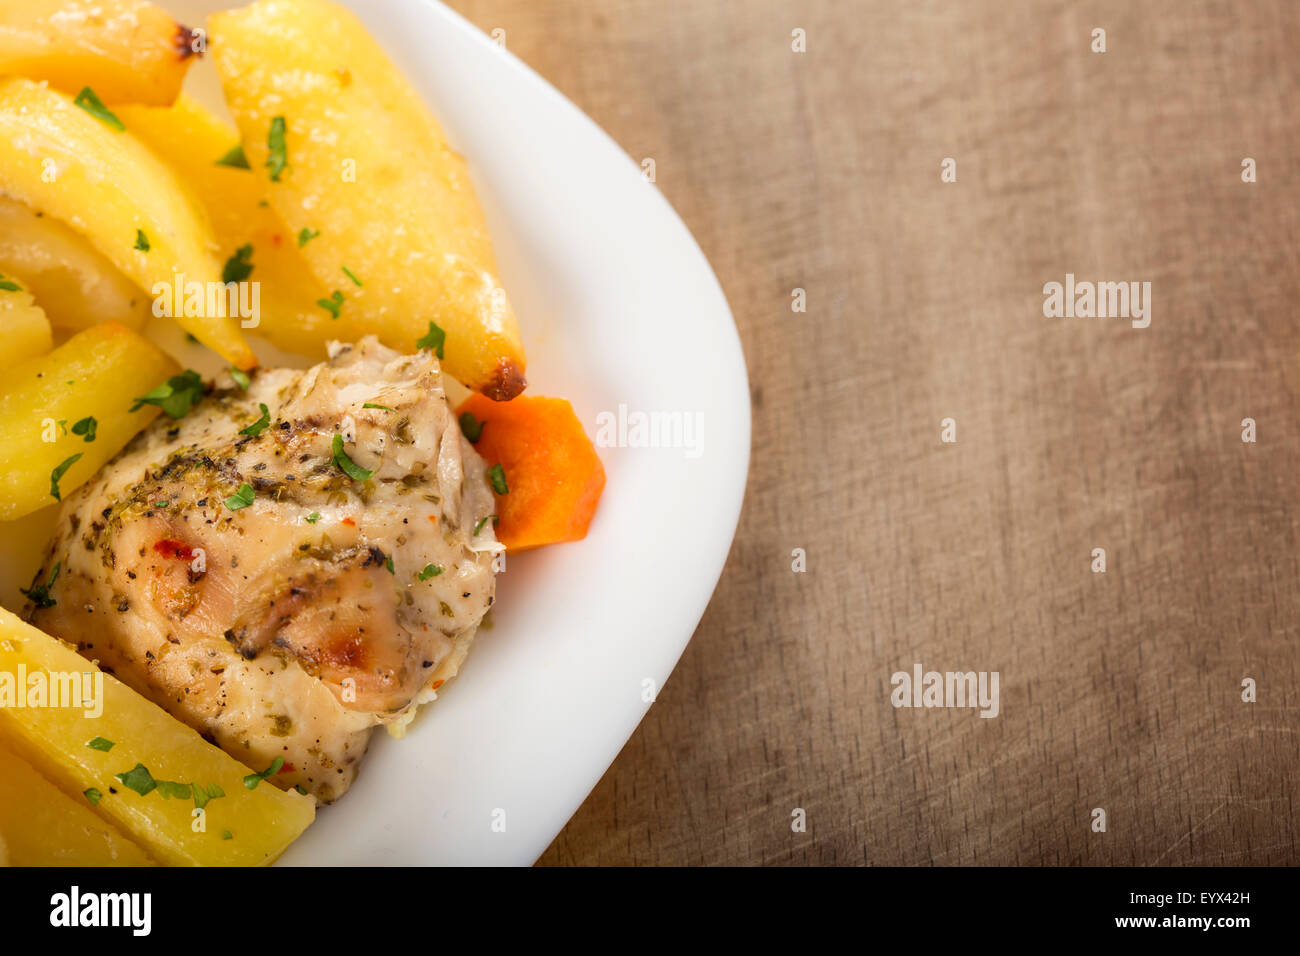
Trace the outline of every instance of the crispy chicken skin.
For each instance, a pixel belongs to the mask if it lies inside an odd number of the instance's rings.
[[[493,500],[484,464],[463,437],[444,395],[438,362],[431,352],[400,356],[369,337],[354,345],[331,345],[330,360],[309,370],[258,370],[246,392],[225,374],[183,419],[160,418],[62,506],[57,532],[37,581],[61,566],[51,607],[29,611],[33,624],[79,647],[81,652],[257,771],[283,756],[284,768],[271,780],[283,788],[299,786],[327,802],[348,789],[375,725],[403,724],[455,674],[494,595],[494,557],[501,549],[492,532]],[[342,470],[333,449],[335,434],[343,435],[345,455],[371,478],[357,481]],[[245,482],[257,493],[246,507],[229,507]]]

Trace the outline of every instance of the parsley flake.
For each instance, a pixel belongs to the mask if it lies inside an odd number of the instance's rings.
[[[254,502],[256,495],[255,491],[249,483],[245,482],[239,488],[235,494],[225,499],[224,504],[230,510],[235,511],[251,505]]]
[[[72,465],[82,457],[82,453],[78,453],[66,459],[53,469],[51,473],[51,488],[50,495],[61,502],[61,497],[59,487],[59,481]]]
[[[102,793],[97,789],[92,787],[85,790],[83,794],[92,806],[97,806],[102,798]]]
[[[151,249],[151,244],[145,232],[141,229],[137,229],[137,235],[134,247],[135,250],[148,253]]]
[[[261,413],[261,417],[251,424],[240,430],[239,434],[255,437],[263,431],[269,426],[270,422],[269,410],[266,404],[259,402],[259,406]]]
[[[22,594],[32,601],[37,609],[47,609],[56,605],[56,601],[50,597],[50,590],[58,579],[61,568],[61,561],[56,563],[48,580],[43,584],[33,584],[30,589],[19,589]]]
[[[97,430],[97,421],[93,416],[89,416],[74,423],[71,430],[74,435],[79,435],[84,436],[84,441],[88,443],[95,441]]]
[[[125,131],[126,127],[119,118],[108,109],[94,92],[90,86],[83,88],[74,100],[74,105],[82,109],[106,125],[117,131]]]
[[[269,154],[266,165],[270,172],[271,181],[278,182],[282,173],[289,165],[287,157],[286,130],[285,116],[273,117],[267,139]]]
[[[298,232],[297,241],[298,247],[301,248],[308,242],[320,235],[320,231],[305,227]]]
[[[494,491],[498,495],[505,495],[509,493],[503,467],[499,462],[488,470],[487,474]]]
[[[87,742],[86,746],[90,749],[102,752],[109,752],[115,746],[114,742],[102,737],[98,736]]]
[[[193,370],[188,369],[179,375],[171,377],[164,383],[158,386],[144,396],[135,398],[136,404],[129,411],[134,412],[144,405],[157,405],[172,419],[179,419],[185,416],[203,396],[204,388],[202,380],[198,373]]]
[[[444,573],[444,568],[435,564],[427,564],[417,575],[418,580],[424,581]]]
[[[214,165],[246,170],[251,169],[241,143],[237,144],[216,161]]]
[[[267,779],[280,771],[284,764],[284,758],[281,756],[276,758],[266,770],[259,773],[253,773],[248,775],[243,778],[243,782],[246,788],[250,790],[255,790],[260,782]]]
[[[343,294],[336,289],[328,299],[323,298],[317,300],[316,304],[329,311],[334,319],[339,318],[341,307],[345,300]]]
[[[472,443],[476,443],[481,437],[485,422],[479,421],[471,412],[465,411],[459,417],[459,422],[461,430],[466,439]]]
[[[335,433],[332,442],[332,462],[349,477],[356,481],[363,482],[369,480],[374,474],[373,470],[368,470],[356,465],[344,450],[344,442],[341,434]]]
[[[254,247],[250,244],[245,244],[237,249],[234,255],[229,258],[224,265],[222,275],[222,282],[226,284],[244,282],[252,273],[255,267],[251,261]]]
[[[418,339],[416,343],[418,349],[433,349],[440,360],[444,358],[445,331],[430,320],[428,333],[424,336]]]

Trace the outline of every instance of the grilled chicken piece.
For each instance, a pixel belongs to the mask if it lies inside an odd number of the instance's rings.
[[[81,652],[254,769],[261,771],[283,756],[285,766],[272,780],[283,788],[298,786],[328,802],[349,788],[374,726],[387,723],[399,730],[456,673],[483,616],[494,600],[494,556],[502,550],[492,531],[493,500],[484,464],[463,437],[444,395],[438,362],[429,351],[404,357],[368,337],[355,345],[332,345],[328,362],[308,370],[260,370],[246,392],[226,376],[179,422],[162,416],[63,504],[57,534],[37,581],[49,581],[58,565],[53,607],[30,609],[28,618],[40,628],[77,645]],[[256,492],[251,504],[242,507],[239,492],[245,483]],[[353,465],[373,475],[344,473]],[[345,457],[334,454],[341,435]]]

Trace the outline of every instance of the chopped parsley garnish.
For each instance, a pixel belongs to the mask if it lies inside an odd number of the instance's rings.
[[[246,391],[250,387],[251,381],[250,377],[247,372],[237,368],[231,367],[229,371],[230,376],[241,389]]]
[[[278,773],[285,763],[283,756],[278,756],[266,770],[259,773],[253,773],[244,777],[243,782],[246,788],[250,790],[255,790],[259,783]]]
[[[309,523],[313,524],[319,521],[320,517],[318,512],[313,511],[312,513],[306,516],[305,520]]]
[[[146,234],[143,230],[137,229],[137,235],[134,249],[138,251],[149,252],[151,248],[149,240]]]
[[[115,778],[121,782],[124,786],[144,796],[156,789],[157,783],[149,771],[143,764],[138,763],[131,771],[116,774]]]
[[[243,282],[248,279],[255,267],[251,261],[254,247],[250,244],[244,244],[224,264],[222,275],[222,282],[226,284]]]
[[[59,486],[59,481],[72,465],[82,457],[82,453],[78,453],[66,459],[53,469],[51,473],[51,489],[50,494],[57,500],[61,501]]]
[[[344,450],[344,442],[341,434],[335,433],[332,442],[332,462],[349,477],[356,481],[362,482],[370,479],[374,472],[360,467],[354,463]]]
[[[394,408],[380,404],[368,402],[363,404],[363,409],[374,409],[395,412]]]
[[[496,521],[498,516],[494,514],[486,516],[479,520],[474,529],[472,535],[476,536],[481,532],[487,521],[491,520]]]
[[[390,574],[395,574],[395,567],[393,559],[391,555],[386,558],[385,564],[386,568]]]
[[[95,441],[97,430],[97,421],[93,416],[89,416],[80,420],[73,424],[71,430],[74,435],[84,436],[84,441],[88,443]]]
[[[459,417],[459,422],[461,430],[466,439],[472,443],[476,443],[481,437],[485,422],[479,421],[471,412],[465,411]]]
[[[192,786],[193,793],[193,797],[196,808],[203,809],[210,800],[227,796],[220,786],[214,784],[210,784],[205,787],[201,784],[195,782]]]
[[[0,291],[16,292],[21,290],[21,286],[12,280],[6,279],[0,273]]]
[[[165,800],[169,800],[174,797],[178,799],[190,799],[194,793],[193,785],[169,781],[157,780],[155,784],[158,793]]]
[[[115,746],[114,742],[102,737],[97,736],[85,744],[90,749],[102,752],[109,752]]]
[[[61,561],[56,563],[48,580],[43,584],[33,584],[30,589],[19,589],[21,593],[31,600],[37,609],[47,609],[56,605],[56,601],[50,597],[50,590],[58,579],[61,568]]]
[[[83,88],[74,100],[74,105],[82,109],[111,128],[117,131],[125,131],[126,127],[119,118],[108,109],[94,92],[90,86]]]
[[[339,318],[341,307],[345,300],[343,294],[336,289],[328,299],[324,298],[317,300],[316,304],[329,311],[334,319]]]
[[[306,789],[303,785],[299,784],[294,787],[295,791],[299,793],[300,795],[307,796],[309,792]]]
[[[85,790],[83,794],[92,806],[97,806],[102,798],[102,793],[97,789],[92,787]]]
[[[248,170],[250,166],[241,143],[237,144],[215,162],[215,165]]]
[[[288,166],[286,137],[286,125],[284,116],[273,117],[269,131],[267,143],[270,151],[266,165],[270,172],[271,181],[278,182],[282,173]]]
[[[235,511],[251,505],[254,501],[256,496],[255,490],[248,482],[243,483],[235,494],[225,499],[224,504],[230,510]]]
[[[162,509],[167,507],[171,503],[167,500],[158,500],[153,503],[154,507]]]
[[[509,493],[504,471],[503,466],[499,463],[488,470],[487,475],[490,481],[494,491],[498,495],[505,495]]]
[[[445,331],[438,326],[430,320],[428,333],[416,341],[417,349],[433,349],[440,360],[444,358]]]
[[[427,564],[421,571],[417,573],[417,577],[420,581],[424,581],[443,573],[445,569],[435,564]]]
[[[362,281],[347,267],[343,265],[342,272],[358,287],[363,287]]]
[[[136,405],[129,410],[133,412],[146,404],[159,406],[171,419],[179,419],[185,416],[202,397],[204,388],[202,379],[197,372],[188,369],[184,372],[170,378],[164,383],[158,386],[144,396],[135,398]]]
[[[239,434],[255,437],[263,431],[269,426],[270,422],[269,410],[266,404],[259,402],[259,406],[261,413],[261,417],[251,424],[240,430]]]
[[[232,840],[233,838],[231,831],[227,830],[223,830],[221,836],[221,840]]]
[[[298,247],[301,248],[308,242],[320,235],[320,231],[305,227],[298,232],[297,241]]]

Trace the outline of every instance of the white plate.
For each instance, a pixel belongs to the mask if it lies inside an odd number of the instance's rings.
[[[612,140],[545,81],[453,12],[436,3],[407,0],[351,0],[352,7],[439,116],[453,145],[468,158],[490,225],[505,282],[524,329],[531,393],[567,397],[594,437],[600,412],[681,413],[703,421],[698,457],[687,448],[600,448],[608,483],[589,536],[583,541],[513,557],[499,579],[494,628],[481,634],[462,672],[399,742],[377,732],[356,784],[281,859],[295,865],[530,864],[541,854],[591,790],[635,729],[696,628],[723,567],[737,523],[746,479],[750,438],[749,391],[743,356],[728,305],[702,252],[668,203]],[[49,510],[0,532],[7,604],[35,566],[34,530],[49,527]],[[191,26],[228,3],[161,1]],[[210,64],[199,64],[190,89],[214,106],[217,88]]]

